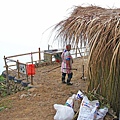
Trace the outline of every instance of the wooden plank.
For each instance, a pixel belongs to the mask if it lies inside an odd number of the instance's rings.
[[[24,53],[26,54],[22,54],[10,56],[6,57],[7,58],[18,57],[19,56],[30,55],[31,53]],[[34,54],[39,52],[32,52],[33,55]]]

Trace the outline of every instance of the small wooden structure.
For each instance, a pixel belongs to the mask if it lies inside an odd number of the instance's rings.
[[[61,56],[62,52],[61,49],[59,52],[56,48],[55,50],[45,50],[44,53],[44,60],[49,62],[52,63],[52,60],[53,56],[57,55]]]

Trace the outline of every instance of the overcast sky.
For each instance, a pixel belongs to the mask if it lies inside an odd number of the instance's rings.
[[[30,52],[37,51],[39,47],[42,49],[47,49],[47,45],[50,44],[48,39],[49,31],[45,32],[44,31],[67,17],[71,11],[71,8],[75,5],[95,5],[108,8],[108,7],[113,8],[120,8],[120,0],[109,0],[111,1],[103,0],[0,0],[0,75],[2,71],[4,63],[3,57],[6,56],[13,55]]]

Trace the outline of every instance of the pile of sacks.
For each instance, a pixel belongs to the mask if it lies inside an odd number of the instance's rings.
[[[90,101],[86,95],[84,95],[80,90],[76,93],[78,94],[73,94],[72,96],[68,98],[65,104],[65,105],[58,104],[54,104],[54,108],[56,111],[56,113],[54,117],[54,120],[73,120],[76,110],[75,109],[75,101],[80,101],[81,99],[81,102],[79,106],[79,113],[77,119],[78,120],[103,120],[103,119],[108,111],[108,108],[106,107],[99,109],[97,109],[101,106],[99,106],[99,102],[98,100]]]

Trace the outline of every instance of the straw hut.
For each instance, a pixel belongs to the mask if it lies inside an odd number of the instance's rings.
[[[75,6],[72,12],[69,17],[64,20],[60,21],[54,28],[57,32],[56,31],[55,39],[59,39],[62,44],[65,43],[70,43],[74,46],[77,47],[81,47],[82,45],[86,46],[86,44],[88,45],[90,50],[89,54],[88,63],[88,76],[89,82],[88,91],[93,91],[91,90],[96,89],[97,94],[98,93],[108,100],[110,104],[114,111],[118,114],[120,107],[120,55],[120,8],[112,9],[101,8],[101,7],[91,5],[91,6],[84,7],[80,6]]]

